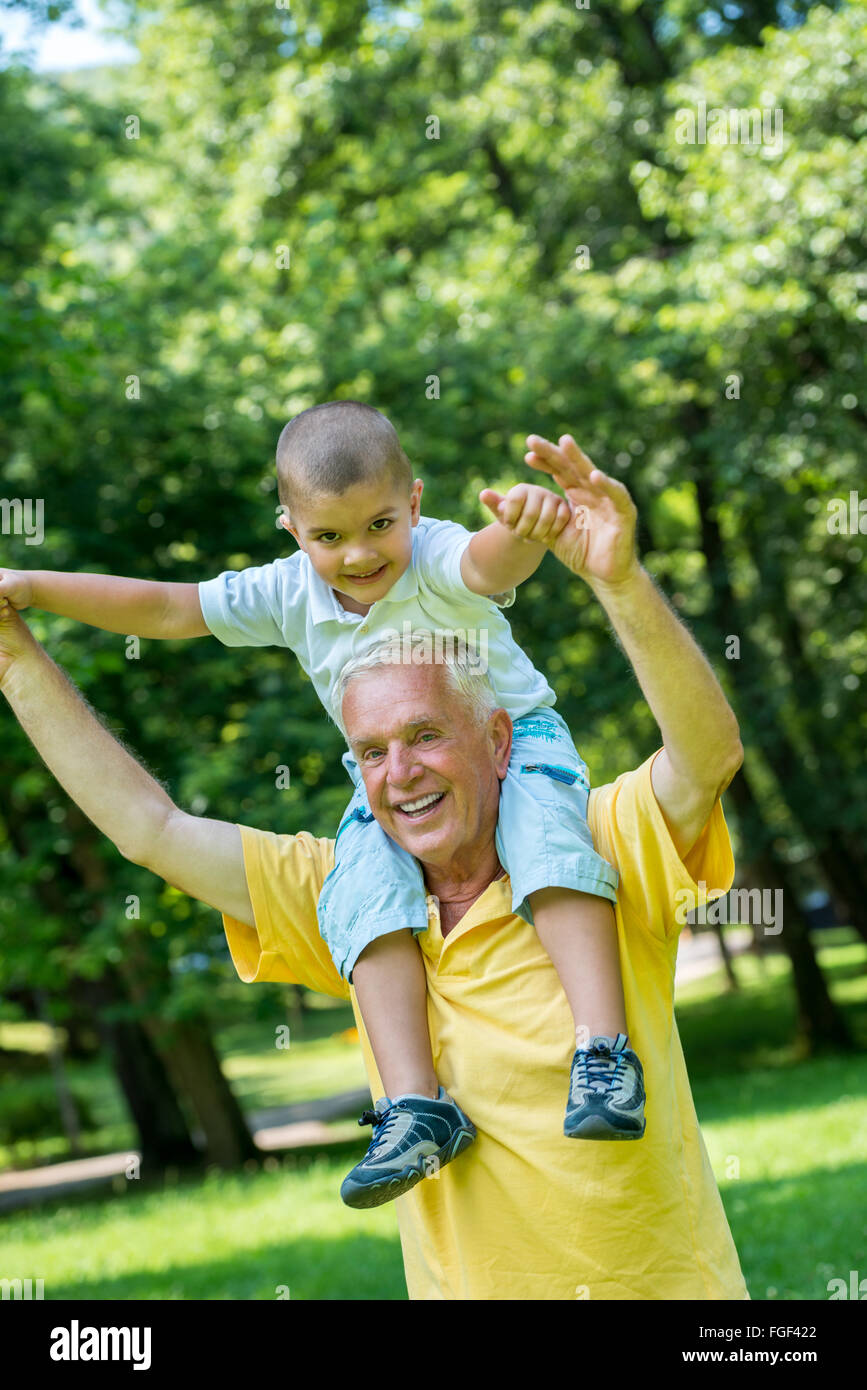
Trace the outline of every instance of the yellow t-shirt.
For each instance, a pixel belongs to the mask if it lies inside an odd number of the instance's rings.
[[[429,1022],[438,1079],[478,1127],[478,1137],[466,1154],[395,1202],[411,1299],[469,1300],[737,1300],[749,1297],[696,1116],[673,1010],[677,893],[703,879],[712,892],[728,890],[735,866],[720,802],[684,863],[675,849],[651,786],[651,760],[591,794],[588,818],[597,850],[621,873],[616,919],[630,1042],[644,1065],[647,1092],[645,1136],[639,1142],[568,1140],[562,1133],[575,1028],[560,981],[533,928],[512,913],[508,878],[491,883],[444,941],[433,897],[430,927],[419,938],[427,970]],[[288,981],[352,1001],[374,1098],[383,1093],[352,989],[338,975],[318,931],[316,909],[320,888],[333,863],[333,840],[279,834],[240,826],[255,929],[223,917],[235,968],[244,981]]]

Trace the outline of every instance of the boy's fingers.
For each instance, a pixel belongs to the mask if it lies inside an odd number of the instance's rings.
[[[480,492],[479,497],[483,504],[492,510],[496,510],[500,503],[505,500],[503,495],[490,488],[485,488]]]
[[[486,488],[480,492],[479,497],[481,501],[493,514],[498,521],[504,520],[501,514],[503,508],[503,504],[506,500],[504,496],[492,489]]]
[[[533,507],[526,510],[522,521],[522,527],[520,534],[526,539],[542,542],[547,536],[551,521],[556,512],[556,500],[553,494],[543,493],[535,498]]]

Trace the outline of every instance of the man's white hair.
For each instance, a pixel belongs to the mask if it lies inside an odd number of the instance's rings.
[[[411,663],[442,666],[449,687],[465,706],[473,724],[482,725],[494,710],[500,706],[487,674],[468,658],[462,632],[437,634],[443,638],[434,660]],[[395,643],[390,637],[373,645],[360,655],[352,658],[344,664],[332,688],[332,703],[335,721],[348,741],[349,737],[343,722],[342,707],[347,688],[353,679],[363,674],[400,663],[395,661]]]

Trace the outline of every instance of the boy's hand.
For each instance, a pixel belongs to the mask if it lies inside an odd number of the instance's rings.
[[[625,486],[596,468],[570,435],[561,436],[557,445],[537,435],[529,435],[526,440],[530,450],[524,460],[532,467],[549,474],[565,491],[574,516],[551,547],[556,557],[576,574],[592,585],[620,585],[640,571],[635,544],[636,508]]]
[[[26,572],[18,572],[13,570],[0,568],[0,599],[7,598],[14,609],[20,611],[28,607],[32,602],[32,589],[30,577]]]
[[[550,545],[563,531],[571,519],[571,509],[566,500],[540,485],[517,484],[504,496],[491,489],[484,489],[479,495],[481,500],[495,516],[496,520],[513,532],[518,538]]]

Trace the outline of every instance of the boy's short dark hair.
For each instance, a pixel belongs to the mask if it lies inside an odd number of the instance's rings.
[[[376,408],[355,400],[342,400],[320,404],[301,412],[285,425],[279,438],[276,458],[279,500],[290,509],[307,493],[338,494],[355,485],[387,474],[396,483],[411,490],[414,472],[391,422]]]

